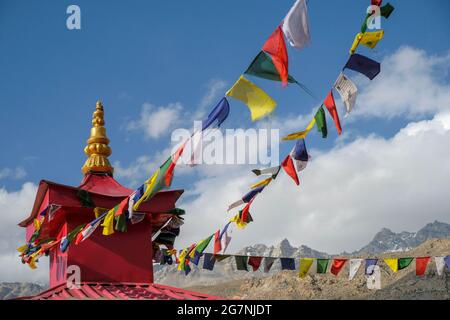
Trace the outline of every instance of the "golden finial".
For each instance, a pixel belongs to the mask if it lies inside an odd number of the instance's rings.
[[[96,172],[107,173],[112,175],[113,169],[108,159],[112,152],[111,148],[108,145],[110,142],[106,135],[103,106],[100,100],[96,104],[96,109],[93,114],[92,123],[93,127],[91,129],[90,137],[87,141],[87,145],[84,150],[85,154],[89,157],[82,168],[83,175],[90,172]]]

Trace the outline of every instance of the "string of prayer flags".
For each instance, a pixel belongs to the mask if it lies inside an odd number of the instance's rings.
[[[282,30],[279,25],[269,38],[264,45],[262,49],[265,52],[269,54],[277,71],[280,76],[283,86],[286,86],[288,82],[288,57],[287,50]]]
[[[365,274],[368,275],[372,275],[375,267],[378,261],[378,259],[365,259],[366,264],[365,265]]]
[[[251,256],[248,260],[248,265],[252,266],[253,272],[256,272],[259,268],[261,264],[263,257]]]
[[[409,257],[405,257],[403,258],[399,258],[398,261],[398,270],[401,270],[408,267],[414,259],[415,258]]]
[[[329,262],[329,259],[317,259],[317,273],[320,274],[325,274],[327,271],[328,266]]]
[[[435,257],[435,263],[437,272],[440,277],[443,273],[445,266],[445,262],[444,257]]]
[[[263,175],[271,175],[274,180],[277,176],[281,168],[281,166],[277,166],[273,167],[260,169],[253,169],[252,171],[254,174],[258,176]]]
[[[346,263],[348,259],[333,259],[332,264],[330,271],[333,275],[337,276],[342,269]]]
[[[316,120],[314,117],[310,122],[307,127],[304,131],[301,131],[290,134],[289,134],[281,139],[284,141],[293,140],[302,139],[306,138],[307,135],[314,126],[316,124]]]
[[[375,48],[379,41],[383,38],[384,34],[384,30],[376,30],[378,31],[359,33],[357,34],[349,51],[351,53],[349,54],[354,54],[359,44],[365,45],[367,47],[372,49]]]
[[[380,73],[380,63],[377,62],[369,58],[359,54],[354,53],[350,56],[344,68],[350,69],[360,73],[372,80]]]
[[[297,140],[296,144],[292,152],[291,153],[291,157],[295,160],[296,168],[298,172],[303,170],[305,169],[310,158],[310,157],[307,152],[305,141],[304,139],[301,139]]]
[[[349,274],[349,279],[350,281],[354,278],[358,271],[362,263],[363,259],[350,259]]]
[[[283,21],[282,28],[284,34],[288,40],[291,46],[297,48],[302,48],[310,43],[310,35],[308,18],[307,5],[305,0],[297,0],[291,8],[287,14]]]
[[[235,256],[235,258],[236,266],[237,270],[244,271],[248,271],[247,267],[248,257],[249,256]]]
[[[203,131],[208,128],[211,124],[217,121],[217,127],[221,127],[220,126],[227,118],[229,114],[230,108],[228,101],[224,96],[219,102],[213,109],[209,114],[206,119],[202,121],[202,131]]]
[[[281,165],[284,170],[293,180],[296,184],[297,185],[299,185],[299,179],[292,159],[289,153],[283,161]]]
[[[314,259],[312,258],[302,258],[300,259],[299,268],[299,277],[302,278],[306,277],[306,276],[314,261]]]
[[[227,91],[226,95],[241,101],[246,104],[250,111],[252,121],[258,120],[271,113],[275,108],[277,104],[269,95],[260,88],[250,81],[245,78],[241,75],[237,82]]]
[[[292,258],[280,258],[281,266],[282,270],[295,270],[295,260]]]
[[[194,258],[196,254],[197,254],[201,255],[209,244],[214,235],[212,235],[198,242],[194,250],[191,252],[190,257],[193,258]]]
[[[85,224],[83,224],[78,226],[64,237],[62,239],[60,245],[60,251],[64,253],[68,248],[68,247],[73,240],[73,239],[77,237],[78,233],[82,231],[85,226]]]
[[[352,110],[356,102],[356,99],[358,90],[355,84],[345,75],[341,72],[339,76],[334,85],[334,87],[340,95],[343,102],[346,108],[347,114],[349,114]]]
[[[325,100],[324,99],[324,104],[332,117],[339,135],[343,134],[342,133],[342,129],[341,126],[340,121],[335,103],[332,91],[330,89],[330,91]]]
[[[430,259],[429,255],[428,257],[417,257],[416,260],[416,275],[419,276],[423,276],[425,273]]]
[[[264,260],[264,273],[268,273],[270,270],[272,266],[276,259],[272,257],[265,257]]]

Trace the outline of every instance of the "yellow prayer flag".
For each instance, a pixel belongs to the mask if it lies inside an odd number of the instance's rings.
[[[354,54],[359,44],[362,44],[372,49],[376,46],[379,41],[383,38],[384,34],[384,30],[380,30],[372,32],[359,33],[356,35],[353,43],[350,50],[350,54]]]
[[[261,186],[265,186],[269,184],[272,180],[272,178],[270,177],[252,185],[251,186],[250,188],[253,189],[257,188]]]
[[[40,230],[42,222],[40,220],[36,219],[35,218],[33,222],[34,226],[34,227],[36,231]]]
[[[185,260],[187,253],[187,249],[182,249],[184,250],[180,253],[179,258],[179,263],[177,269],[180,271],[184,269]]]
[[[231,217],[230,222],[235,222],[235,223],[238,228],[238,229],[242,229],[246,227],[247,225],[247,223],[242,220],[240,216],[240,214],[235,215],[232,219]]]
[[[260,88],[250,81],[245,78],[241,75],[237,82],[227,91],[226,95],[232,97],[245,103],[250,110],[252,122],[258,120],[271,113],[275,108],[277,104],[269,95]]]
[[[398,259],[394,258],[387,258],[383,260],[390,268],[393,272],[397,272],[398,270]]]
[[[300,259],[299,273],[299,277],[302,278],[306,277],[306,276],[314,261],[314,259],[312,258],[304,258]]]
[[[105,217],[103,223],[100,225],[103,226],[103,230],[102,234],[107,236],[113,234],[114,232],[114,216],[115,212],[114,208],[110,210],[109,210]]]
[[[133,206],[133,210],[137,211],[139,206],[143,201],[147,200],[154,189],[156,184],[158,180],[157,178],[158,178],[160,172],[160,168],[158,168],[158,170],[154,172],[152,176],[145,182],[146,188],[144,193],[139,200],[135,202]]]
[[[27,249],[28,245],[29,244],[25,244],[17,248],[17,251],[22,253]]]
[[[34,257],[32,257],[28,263],[28,264],[31,269],[35,269],[37,268],[36,263],[36,258]]]
[[[282,138],[282,140],[286,141],[291,140],[295,140],[302,139],[306,138],[307,135],[314,126],[316,121],[314,117],[310,122],[305,130],[303,131],[298,132],[290,134]]]

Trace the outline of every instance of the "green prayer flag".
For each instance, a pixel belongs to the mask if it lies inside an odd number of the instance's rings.
[[[168,213],[176,215],[183,215],[185,214],[185,210],[180,208],[176,208],[169,210]]]
[[[120,215],[115,217],[116,222],[115,226],[115,230],[122,232],[126,232],[127,230],[127,225],[126,221],[127,219],[126,214],[120,214]]]
[[[322,137],[325,138],[327,137],[327,126],[325,112],[322,105],[314,116],[318,130],[318,131],[322,133]]]
[[[391,14],[394,10],[394,7],[389,3],[388,3],[380,8],[380,13],[384,18],[388,19]]]
[[[326,273],[329,262],[329,259],[317,259],[317,273],[323,274]]]
[[[281,81],[280,75],[276,69],[271,57],[265,52],[261,51],[253,60],[248,68],[244,73],[248,74],[262,78],[275,81]],[[289,75],[288,78],[288,82],[293,83],[298,83],[293,77]]]
[[[195,251],[200,252],[198,253],[203,253],[203,252],[209,244],[214,235],[213,233],[212,235],[205,239],[200,241],[197,245],[195,249]]]
[[[407,258],[399,258],[398,261],[398,270],[401,270],[409,266],[411,262],[412,262],[414,258],[410,257],[405,257]]]
[[[246,271],[248,271],[247,266],[248,260],[248,256],[235,256],[235,258],[237,270]]]
[[[70,243],[78,234],[78,233],[82,231],[86,225],[87,224],[83,224],[76,227],[76,228],[69,233],[67,234],[66,238]]]
[[[218,254],[214,256],[216,261],[219,262],[230,257],[230,255],[224,255]]]

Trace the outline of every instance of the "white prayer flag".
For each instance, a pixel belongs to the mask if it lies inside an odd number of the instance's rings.
[[[445,265],[445,262],[444,257],[435,257],[435,262],[438,275],[441,276],[443,273]]]
[[[363,259],[350,259],[349,270],[349,280],[352,280],[355,276],[359,269],[362,263]]]
[[[347,114],[351,112],[356,102],[357,91],[358,91],[356,86],[347,76],[342,73],[341,73],[336,81],[334,85],[334,88],[338,91],[345,106],[347,111]]]
[[[288,40],[291,46],[298,48],[302,48],[306,46],[310,41],[310,35],[308,19],[307,6],[305,0],[297,0],[288,13],[284,19],[282,27],[283,32]]]
[[[381,288],[381,271],[379,266],[375,265],[373,269],[373,271],[372,275],[368,276],[366,276],[367,284],[367,288],[371,290],[380,290]]]

